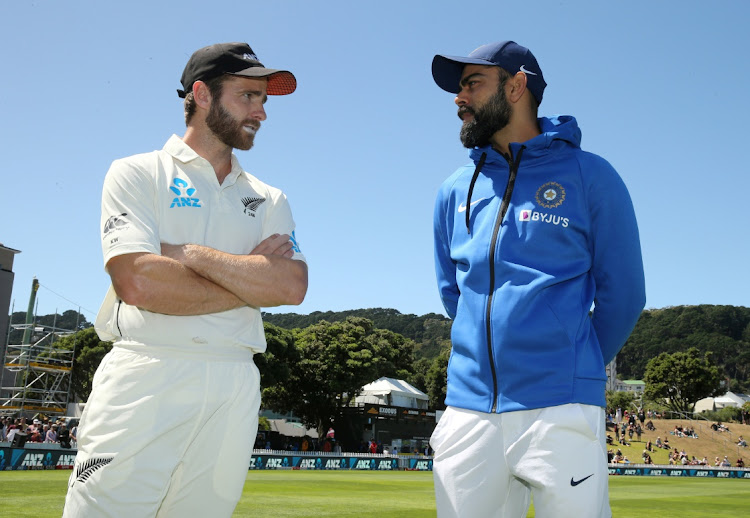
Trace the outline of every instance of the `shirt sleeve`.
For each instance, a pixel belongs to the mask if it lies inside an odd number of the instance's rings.
[[[158,216],[156,210],[156,198],[154,181],[143,169],[126,159],[121,159],[113,162],[104,180],[101,209],[101,228],[102,247],[105,266],[112,257],[125,254],[143,252],[160,254],[161,246],[158,231]]]
[[[599,156],[588,154],[583,165],[593,170],[587,190],[592,229],[592,245],[593,257],[592,268],[596,289],[594,301],[593,324],[601,349],[605,365],[612,361],[629,336],[638,319],[645,304],[645,281],[638,228],[632,201],[624,183],[612,166]]]
[[[460,292],[456,280],[456,265],[451,256],[450,249],[450,237],[447,222],[446,197],[445,186],[439,192],[435,205],[433,222],[434,240],[434,253],[436,273],[439,293],[443,304],[449,317],[455,319]]]
[[[274,234],[289,234],[293,245],[293,254],[292,259],[306,262],[306,259],[300,247],[296,234],[296,226],[292,215],[291,208],[286,196],[281,192],[272,193],[272,205],[266,216],[263,226],[263,240]]]

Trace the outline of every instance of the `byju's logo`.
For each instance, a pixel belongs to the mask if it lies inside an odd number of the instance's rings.
[[[241,200],[244,206],[244,213],[249,216],[254,217],[256,212],[258,208],[265,200],[265,198],[244,197]]]
[[[118,215],[109,217],[106,222],[103,229],[103,234],[106,234],[116,229],[124,227],[128,223],[126,219],[127,213],[123,213]]]
[[[200,201],[197,197],[193,197],[197,189],[189,186],[188,182],[180,178],[174,178],[171,186],[169,188],[173,193],[177,195],[172,201],[170,208],[191,206],[192,207],[201,207]]]

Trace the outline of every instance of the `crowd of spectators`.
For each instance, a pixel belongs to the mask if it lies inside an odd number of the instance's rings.
[[[25,443],[56,443],[65,448],[71,448],[76,441],[77,425],[68,430],[66,419],[62,418],[55,419],[43,418],[38,418],[28,419],[24,417],[13,418],[13,417],[0,418],[0,442],[7,442],[12,444],[17,435],[20,434],[25,437]]]
[[[617,410],[607,412],[607,427],[612,429],[613,434],[607,432],[606,441],[608,448],[609,463],[622,463],[627,464],[632,462],[617,446],[631,447],[633,442],[642,442],[642,434],[656,431],[652,418],[657,419],[662,417],[656,412],[640,410],[636,412]],[[705,456],[700,460],[695,456],[689,456],[683,447],[681,451],[670,445],[669,437],[662,438],[658,435],[653,443],[649,438],[645,437],[645,447],[641,455],[642,464],[653,464],[652,454],[660,448],[668,451],[668,464],[673,465],[688,465],[707,466],[711,465]],[[699,439],[695,429],[689,426],[685,426],[679,423],[668,434],[674,438],[682,438]],[[714,466],[725,467],[733,466],[727,456],[722,460],[717,457]],[[720,422],[711,425],[712,430],[719,432],[729,432],[729,428]],[[736,446],[747,447],[747,443],[740,434]],[[744,461],[740,456],[736,462],[736,467],[744,467]]]

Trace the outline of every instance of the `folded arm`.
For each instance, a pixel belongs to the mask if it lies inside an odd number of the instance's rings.
[[[174,315],[197,315],[225,311],[246,305],[268,307],[286,304],[299,304],[304,297],[307,287],[307,268],[304,262],[290,259],[292,253],[288,235],[274,235],[263,241],[248,255],[233,255],[198,245],[174,245],[162,244],[162,255],[147,253],[126,254],[112,258],[106,265],[115,291],[124,302],[153,312]]]
[[[236,255],[223,252],[207,247],[193,244],[177,245],[162,245],[162,254],[177,261],[205,279],[230,292],[246,304],[257,307],[273,307],[281,305],[298,305],[304,300],[308,285],[307,266],[303,261],[293,260],[292,244],[288,234],[276,234],[261,242],[249,255]]]

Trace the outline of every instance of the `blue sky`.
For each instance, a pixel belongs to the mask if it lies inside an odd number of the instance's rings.
[[[92,321],[109,283],[101,261],[99,218],[101,183],[110,163],[116,158],[161,148],[171,134],[184,134],[181,100],[176,95],[182,69],[193,50],[220,41],[248,41],[266,66],[293,70],[300,86],[292,96],[270,98],[267,118],[251,151],[237,153],[245,169],[288,194],[297,224],[297,236],[310,268],[309,296],[301,306],[276,310],[300,312],[386,307],[412,314],[443,313],[433,274],[431,217],[435,195],[441,181],[469,159],[458,138],[459,124],[452,96],[435,86],[429,69],[435,53],[464,55],[483,43],[512,39],[532,49],[548,82],[540,114],[574,114],[583,132],[582,147],[609,159],[629,187],[639,221],[647,281],[647,308],[700,303],[750,306],[748,206],[750,183],[742,130],[750,112],[750,68],[748,64],[750,3],[743,0],[712,2],[685,0],[482,2],[382,0],[378,2],[313,1],[116,2],[38,0],[4,3],[0,34],[3,79],[0,83],[0,197],[0,244],[23,251],[15,257],[14,310],[26,309],[33,276],[39,278],[38,313],[80,308]]]

